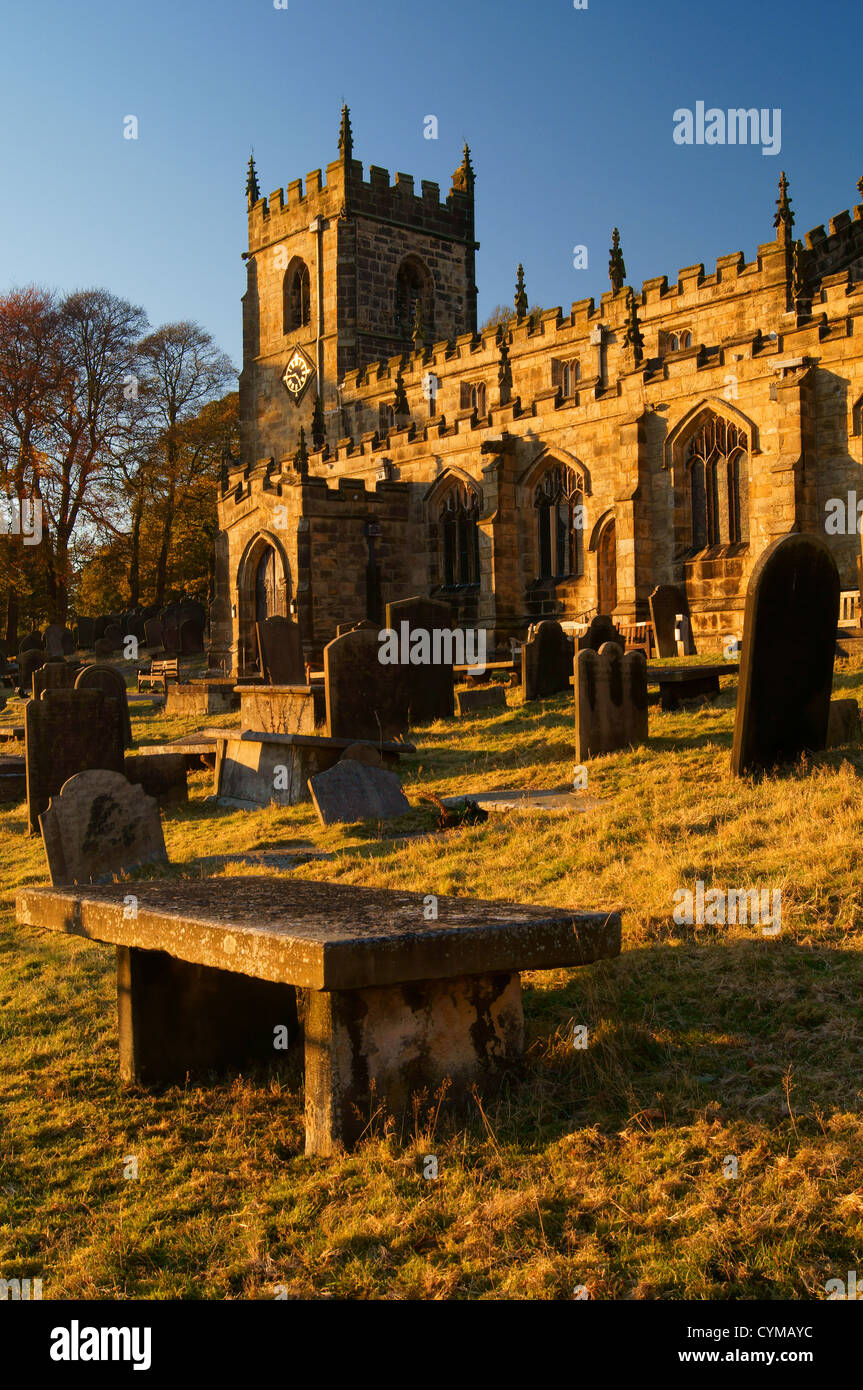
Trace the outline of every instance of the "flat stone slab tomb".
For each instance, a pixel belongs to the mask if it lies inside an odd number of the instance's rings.
[[[447,1077],[458,1096],[523,1055],[524,1039],[520,971],[583,965],[621,953],[621,914],[583,913],[560,908],[438,897],[436,920],[426,920],[427,900],[422,894],[270,877],[243,877],[180,881],[136,881],[137,915],[127,914],[128,884],[22,889],[15,898],[18,922],[116,945],[121,1077],[148,1085],[182,1080],[189,1069],[236,1066],[273,1057],[275,1030],[286,1028],[289,1041],[298,1036],[297,992],[301,1001],[304,1042],[306,1153],[326,1156],[355,1144],[382,1100],[390,1112],[405,1109],[418,1090],[433,1094]]]

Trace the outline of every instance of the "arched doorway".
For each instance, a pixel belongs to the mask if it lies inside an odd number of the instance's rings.
[[[597,546],[597,596],[599,613],[611,615],[617,605],[616,542],[616,529],[613,517],[605,525],[600,534]]]
[[[237,658],[239,674],[254,671],[258,665],[257,623],[275,616],[288,616],[291,602],[291,585],[289,565],[281,542],[270,533],[259,533],[246,548],[238,566],[236,583],[238,607]]]
[[[276,555],[272,546],[268,546],[262,554],[257,566],[255,581],[255,622],[264,622],[268,617],[276,616]]]

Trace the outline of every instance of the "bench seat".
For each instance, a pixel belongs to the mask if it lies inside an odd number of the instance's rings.
[[[126,1080],[153,1084],[183,1079],[191,1068],[232,1066],[273,1057],[275,1031],[281,1027],[298,1037],[301,1015],[305,1052],[306,1153],[327,1155],[354,1144],[380,1099],[391,1109],[407,1108],[412,1094],[426,1087],[430,1095],[448,1077],[459,1094],[522,1054],[524,1041],[520,971],[582,965],[620,953],[620,913],[583,913],[557,908],[449,897],[436,898],[437,919],[426,920],[430,900],[419,893],[259,876],[23,889],[16,897],[17,921],[110,944],[117,948],[121,1076]]]

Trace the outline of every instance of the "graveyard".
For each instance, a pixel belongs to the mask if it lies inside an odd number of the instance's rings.
[[[648,740],[585,757],[588,785],[573,792],[573,691],[525,701],[522,686],[496,683],[504,702],[413,725],[396,768],[410,809],[389,818],[323,825],[313,802],[259,806],[219,804],[212,766],[189,767],[186,800],[163,799],[160,816],[167,862],[119,874],[123,896],[143,878],[176,886],[211,879],[235,896],[257,879],[555,906],[580,913],[621,914],[621,952],[578,969],[523,970],[524,1050],[497,1086],[479,1085],[456,1107],[445,1083],[415,1091],[396,1114],[371,1091],[353,1144],[324,1158],[309,1152],[299,1049],[154,1086],[119,1084],[114,950],[16,917],[15,898],[46,882],[45,850],[21,803],[1,807],[4,1124],[16,1139],[0,1173],[11,1217],[0,1238],[3,1269],[49,1275],[57,1297],[112,1298],[288,1297],[567,1298],[580,1286],[593,1298],[807,1298],[851,1255],[859,1234],[859,1046],[863,965],[856,933],[863,749],[858,736],[762,776],[735,777],[730,769],[738,678],[722,675],[719,695],[668,710],[650,700]],[[772,939],[747,922],[675,921],[675,894],[697,884],[782,887],[782,934]],[[240,721],[239,713],[171,713],[157,696],[129,703],[135,749],[169,747],[211,729],[224,738]],[[504,790],[521,794],[476,823],[438,830],[439,803]],[[860,701],[863,665],[853,654],[835,663],[832,697]],[[12,728],[23,719],[24,701],[11,693],[0,719]],[[531,805],[529,793],[554,790],[563,807]],[[687,656],[650,664],[669,671],[711,659]],[[130,694],[136,690],[135,664],[115,657]],[[722,1175],[727,1155],[738,1157],[740,1181]],[[587,1028],[588,1047],[572,1045],[578,1028]]]

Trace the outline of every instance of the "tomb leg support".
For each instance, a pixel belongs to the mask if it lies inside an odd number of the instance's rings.
[[[474,1082],[490,1081],[503,1064],[520,1058],[525,1045],[520,976],[514,971],[346,991],[307,991],[304,1002],[306,1154],[326,1156],[354,1146],[382,1102],[389,1113],[409,1108],[411,1095],[426,1089],[431,1097],[446,1077],[452,1081],[456,1099]]]
[[[189,964],[162,952],[117,946],[118,1010],[121,1076],[124,1081],[148,1084],[183,1080],[187,1071],[218,1069],[271,1060],[282,1055],[275,1047],[275,1027],[285,1025],[292,1044],[299,1034],[294,986],[265,981],[211,967]]]

